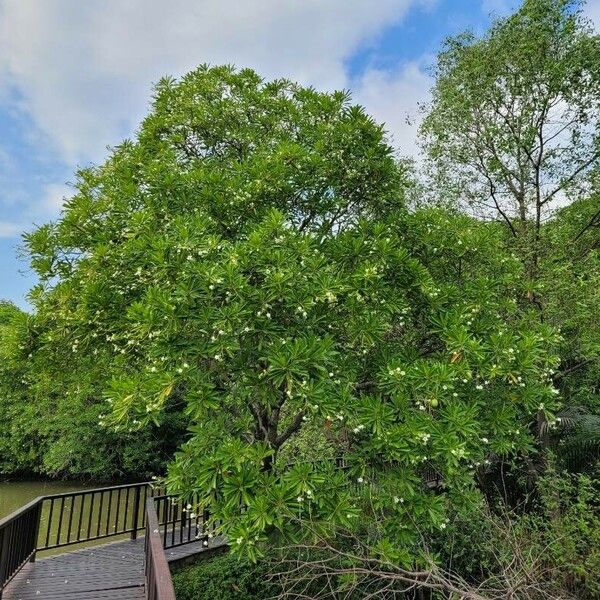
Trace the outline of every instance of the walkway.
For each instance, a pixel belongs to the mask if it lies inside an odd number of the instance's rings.
[[[38,558],[36,562],[27,564],[8,585],[3,593],[2,600],[50,600],[62,598],[66,600],[141,600],[145,598],[144,555],[144,537],[133,540],[119,541],[82,549],[46,558]],[[219,538],[212,538],[207,549],[199,541],[165,550],[168,562],[176,561],[224,545]]]

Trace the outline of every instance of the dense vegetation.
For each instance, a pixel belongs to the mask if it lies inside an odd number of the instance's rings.
[[[480,39],[466,34],[447,41],[439,57],[432,100],[421,131],[427,162],[421,173],[395,156],[383,129],[344,93],[321,93],[284,80],[265,82],[254,71],[202,66],[179,80],[165,79],[157,85],[152,108],[135,137],[114,149],[104,164],[78,172],[76,190],[59,219],[24,237],[39,283],[31,292],[32,314],[0,304],[0,417],[10,435],[0,437],[0,472],[108,477],[164,472],[170,491],[189,497],[194,491],[222,526],[236,556],[221,557],[176,578],[192,598],[214,574],[242,573],[228,598],[266,594],[247,573],[259,568],[277,578],[268,584],[297,598],[308,588],[315,597],[390,597],[394,590],[415,588],[424,597],[596,598],[600,592],[593,572],[600,566],[597,461],[600,444],[600,188],[600,42],[581,15],[579,3],[562,0],[526,0],[516,14],[498,22]]]

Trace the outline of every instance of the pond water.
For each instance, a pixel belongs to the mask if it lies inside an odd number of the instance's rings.
[[[74,481],[0,481],[0,519],[11,513],[38,496],[54,494],[79,490],[88,488],[99,487],[91,484]]]

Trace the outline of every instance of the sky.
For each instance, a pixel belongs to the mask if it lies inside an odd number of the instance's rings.
[[[325,91],[343,87],[379,121],[385,123],[395,148],[403,155],[415,155],[420,103],[427,102],[432,81],[429,72],[443,38],[468,29],[481,33],[493,17],[505,15],[518,7],[519,0],[168,0],[0,0],[0,297],[27,308],[26,293],[36,281],[21,250],[22,233],[59,217],[62,201],[72,193],[71,183],[77,168],[102,162],[110,147],[131,136],[148,109],[154,82],[164,75],[180,76],[202,62],[252,67],[266,78],[283,76]],[[586,11],[600,27],[600,0],[589,0]]]

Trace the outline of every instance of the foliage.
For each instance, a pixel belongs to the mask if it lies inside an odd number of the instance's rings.
[[[590,196],[574,201],[571,205],[560,210],[544,228],[544,259],[541,263],[540,278],[540,300],[544,306],[543,314],[546,320],[562,330],[562,339],[559,349],[562,366],[554,377],[564,396],[565,408],[558,414],[562,424],[553,434],[554,447],[558,457],[571,469],[591,469],[600,455],[600,331],[596,314],[600,299],[600,244],[595,219],[600,207],[600,196],[594,191]]]
[[[275,597],[280,590],[278,586],[269,580],[269,562],[265,560],[255,564],[246,558],[238,558],[229,553],[199,560],[196,564],[177,569],[173,574],[173,581],[177,600],[261,600],[271,597]]]
[[[448,505],[455,503],[467,510],[473,497],[476,469],[503,457],[536,452],[530,429],[538,414],[551,422],[560,405],[551,377],[558,338],[521,299],[524,295],[522,262],[503,251],[503,230],[443,210],[404,211],[403,196],[411,184],[402,164],[395,164],[381,128],[340,93],[323,94],[283,81],[265,83],[251,71],[202,67],[180,80],[160,82],[152,109],[135,140],[118,146],[103,166],[80,172],[77,193],[56,224],[41,227],[27,238],[33,264],[45,284],[32,294],[37,310],[34,361],[62,367],[78,382],[68,406],[105,393],[111,410],[99,420],[117,436],[164,426],[172,408],[184,411],[191,433],[169,470],[169,489],[186,496],[197,493],[239,552],[258,557],[264,540],[282,535],[286,540],[302,534],[292,518],[307,514],[326,531],[360,520],[372,482],[378,481],[378,507],[386,517],[385,532],[375,551],[396,560],[410,561],[422,531],[437,531],[446,527]],[[318,435],[329,452],[345,455],[349,469],[328,472],[305,462],[286,469],[285,446],[297,445],[305,426]],[[421,483],[426,470],[444,481],[444,492],[436,494]]]
[[[378,598],[403,597],[436,600],[459,597],[471,600],[497,600],[508,598],[523,600],[591,600],[599,596],[597,575],[600,557],[600,523],[598,479],[580,475],[565,475],[550,469],[539,481],[534,510],[511,510],[504,504],[473,503],[467,515],[454,505],[449,514],[448,527],[431,535],[424,531],[420,542],[421,562],[403,569],[397,561],[373,554],[371,539],[382,523],[381,515],[374,502],[372,514],[353,529],[328,539],[320,538],[316,542],[293,545],[273,563],[272,571],[282,590],[281,597],[300,600],[309,586],[317,592],[311,598]],[[313,524],[308,518],[303,525],[310,528]]]
[[[439,554],[440,560],[477,585],[485,582],[489,585],[515,585],[528,580],[538,586],[540,595],[544,589],[554,598],[597,598],[600,591],[596,574],[600,566],[600,491],[597,476],[571,475],[550,470],[539,482],[535,509],[519,513],[496,507],[491,511],[483,505],[481,511],[472,513],[468,519],[457,517],[440,538],[434,541],[433,547]]]
[[[143,432],[118,434],[108,432],[99,423],[99,418],[105,408],[101,387],[106,380],[107,361],[99,360],[98,355],[66,354],[63,346],[52,343],[52,333],[44,329],[39,315],[29,315],[11,306],[3,305],[0,318],[0,414],[6,435],[0,436],[0,475],[40,475],[82,477],[104,480],[126,477],[146,477],[164,470],[165,461],[171,456],[181,435],[181,416],[170,410],[166,426],[159,430],[151,428]]]

